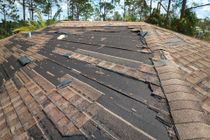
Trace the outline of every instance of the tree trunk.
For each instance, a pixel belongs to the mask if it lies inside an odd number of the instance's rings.
[[[150,0],[150,16],[152,13],[152,0]]]
[[[103,10],[104,14],[103,12],[103,21],[106,21],[106,5],[104,5]]]
[[[123,18],[125,22],[126,9],[125,4],[125,0],[124,1],[124,5],[123,9],[124,13],[123,11]]]
[[[5,23],[6,21],[7,12],[6,9],[6,4],[3,4],[2,7],[2,12],[4,19]]]
[[[103,14],[103,21],[106,21],[106,16],[107,15]]]
[[[74,20],[74,2],[71,2],[71,12],[72,20]]]
[[[6,17],[6,12],[4,12],[4,20],[5,24],[7,20]]]
[[[169,15],[170,10],[171,0],[169,0],[168,5],[166,18],[168,21]]]
[[[31,0],[30,5],[31,17],[30,16],[31,19],[29,20],[34,20],[34,11],[33,7],[34,9],[33,0]]]
[[[70,14],[70,2],[71,1],[67,0],[67,14],[69,20]]]
[[[181,19],[185,17],[185,12],[187,0],[183,0],[182,5],[181,13],[180,18]]]
[[[25,11],[25,0],[23,0],[23,5],[22,3],[23,9],[23,19],[25,22],[26,17],[25,14],[26,16]]]
[[[34,20],[34,9],[33,8],[31,9],[32,19],[30,20]]]
[[[160,10],[161,5],[162,1],[163,0],[160,0],[157,5],[157,10]]]
[[[53,10],[52,12],[52,7],[51,5],[50,12],[50,19],[52,19],[52,14]]]
[[[80,11],[79,6],[77,4],[76,13],[76,20],[79,21]]]
[[[101,0],[99,2],[99,11],[100,15],[99,13],[100,17],[100,21],[101,20],[101,16],[103,16],[102,13],[102,9],[101,4],[102,6],[101,1]]]

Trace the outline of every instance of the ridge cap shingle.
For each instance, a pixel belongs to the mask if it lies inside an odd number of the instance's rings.
[[[196,94],[195,92],[192,88],[190,89],[188,85],[193,85],[187,81],[181,72],[184,72],[180,69],[180,65],[176,63],[170,53],[164,49],[163,53],[166,57],[167,63],[163,66],[156,66],[156,70],[160,79],[160,82],[169,105],[170,110],[175,126],[178,136],[179,139],[200,139],[205,138],[209,139],[210,137],[210,125],[209,125],[207,116],[203,109],[201,104],[202,102],[198,97],[197,99]],[[151,49],[152,51],[155,47],[156,42],[152,42],[152,38],[156,38],[157,40],[158,36],[154,33],[154,29],[166,31],[172,34],[176,34],[176,36],[180,36],[180,34],[148,24],[143,24],[147,26],[146,30],[150,32],[150,36],[146,38],[149,47],[153,47]],[[174,79],[175,81],[179,80],[183,81],[188,84],[181,83],[181,88],[180,86],[175,84],[177,82],[173,82]],[[173,78],[166,74],[169,72],[176,73],[176,76],[172,76]],[[163,83],[168,80],[171,80],[166,84],[170,85],[170,87],[166,85],[162,84]],[[164,77],[165,74],[169,78],[165,80],[160,77]],[[180,101],[184,106],[179,105]],[[165,48],[164,44],[161,46]],[[188,93],[187,93],[184,91],[188,91]],[[161,38],[160,35],[159,38]]]

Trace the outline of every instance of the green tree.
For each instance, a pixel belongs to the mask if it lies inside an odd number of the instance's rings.
[[[194,35],[196,31],[196,28],[195,28],[198,23],[198,19],[195,13],[190,10],[185,10],[184,18],[183,16],[180,20],[177,28],[179,32],[189,35]]]
[[[188,0],[183,0],[182,3],[181,11],[180,18],[181,19],[185,17],[185,12],[187,1]]]
[[[74,19],[72,20],[76,19],[77,20],[84,19],[86,20],[91,17],[94,11],[92,4],[90,0],[67,0],[68,10],[68,15],[69,19]]]
[[[122,20],[122,16],[118,13],[120,12],[115,11],[117,12],[114,12],[113,19],[115,21],[121,21]]]
[[[149,14],[150,8],[147,4],[145,0],[125,0],[125,5],[126,15],[125,13],[126,17],[126,20],[130,20],[133,21],[138,20],[142,20],[146,19],[146,18]]]
[[[23,19],[25,22],[26,18],[26,5],[25,7],[26,3],[26,0],[22,0],[23,12]]]
[[[42,11],[37,10],[35,11],[35,15],[37,19],[36,21],[29,21],[31,20],[27,21],[27,22],[25,26],[22,26],[14,29],[13,32],[17,33],[18,32],[27,32],[36,30],[44,28],[49,25],[56,23],[57,21],[58,16],[61,11],[61,9],[60,9],[54,14],[52,19],[46,21],[43,17],[43,16],[41,12]]]
[[[12,33],[11,31],[11,27],[12,29],[13,25],[12,21],[17,21],[19,17],[17,14],[17,11],[15,3],[13,0],[0,0],[0,15],[2,15],[3,19],[2,18],[2,23],[0,23],[0,38],[3,38],[8,36]]]
[[[22,12],[23,16],[23,19],[25,22],[26,18],[26,3],[29,1],[27,0],[16,0],[18,3],[22,5],[22,10],[23,14]]]
[[[17,14],[17,9],[15,4],[15,0],[0,0],[0,15],[1,13],[3,17],[3,21],[6,22],[9,17],[11,20],[17,20],[19,16]]]
[[[101,11],[101,15],[104,22],[105,21],[107,20],[107,15],[113,12],[112,10],[115,8],[113,4],[111,2],[107,2],[103,1],[105,2],[100,2],[99,5],[100,5],[100,9],[102,9]]]
[[[55,7],[56,7],[58,11],[60,9],[60,5],[59,3],[63,0],[34,0],[32,6],[31,6],[33,10],[33,6],[34,4],[36,8],[34,9],[38,9],[48,17],[48,20],[53,18],[52,8]]]
[[[172,1],[170,0],[168,0],[168,4],[167,11],[166,20],[170,19],[169,18],[169,16],[171,4]]]

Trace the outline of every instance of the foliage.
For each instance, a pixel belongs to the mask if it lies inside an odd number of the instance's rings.
[[[137,21],[137,17],[136,16],[132,14],[130,16],[127,12],[125,16],[125,21]]]
[[[194,28],[198,25],[198,21],[199,21],[195,13],[190,10],[186,10],[185,13],[185,17],[181,19],[174,15],[172,15],[169,21],[166,19],[166,15],[160,14],[160,11],[156,9],[154,9],[151,15],[147,18],[146,22],[157,25],[163,27],[171,29],[175,31],[177,31],[184,34],[191,35],[195,35],[196,33],[196,28]]]
[[[80,4],[80,13],[78,13],[79,17],[81,17],[81,19],[86,20],[88,19],[93,15],[94,9],[91,3],[87,1],[88,2]]]
[[[196,31],[196,28],[195,28],[198,22],[198,19],[195,13],[189,10],[186,10],[185,13],[185,17],[180,20],[179,20],[178,24],[177,31],[188,35],[195,35]]]
[[[162,26],[164,26],[164,21],[165,23],[164,18],[164,16],[160,14],[160,10],[156,9],[153,9],[153,11],[150,16],[146,19],[146,22],[157,25]]]
[[[98,21],[100,20],[101,16],[100,10],[98,6],[95,4],[94,6],[95,8],[93,14],[93,20]]]
[[[145,18],[147,17],[150,10],[148,5],[147,4],[145,0],[125,0],[125,8],[124,6],[125,17],[126,21],[135,21],[147,19]]]
[[[197,33],[196,31],[196,37],[202,39],[209,41],[210,41],[210,19],[209,18],[205,18],[205,19],[199,21],[198,25],[200,25],[196,28],[197,30],[196,29]]]
[[[16,28],[23,26],[25,26],[28,24],[26,22],[22,21],[2,21],[4,22],[0,23],[0,39],[4,38],[11,35],[12,33],[13,35],[13,30]],[[6,24],[7,28],[4,27]]]
[[[112,10],[115,8],[113,4],[109,2],[101,2],[99,3],[100,9],[102,9],[101,13],[103,13],[101,15],[104,21],[107,20],[107,15],[113,12]]]
[[[56,22],[60,16],[61,12],[61,2],[67,2],[67,11],[68,19],[73,20],[98,20],[133,21],[143,21],[179,32],[189,35],[204,39],[210,39],[210,23],[209,19],[203,20],[198,19],[192,9],[208,5],[209,4],[202,4],[198,2],[186,5],[189,0],[124,0],[124,4],[119,0],[57,0],[0,0],[0,16],[4,19],[0,25],[0,37],[3,37],[11,35],[13,30],[17,32],[37,30],[38,29],[43,28]],[[17,3],[21,4],[23,8],[23,18],[26,12],[24,9],[28,10],[30,15],[30,21],[25,22],[25,17],[23,19],[24,21],[18,21],[19,17],[17,14],[17,10],[16,5]],[[152,5],[155,1],[159,3],[155,9],[151,9]],[[122,13],[114,9],[121,7],[123,11],[123,18],[121,15]],[[53,12],[56,7],[57,11],[53,17]],[[166,13],[161,12],[165,11]]]
[[[48,25],[54,24],[55,23],[58,16],[61,11],[61,9],[59,9],[55,14],[52,19],[48,20],[47,21],[43,19],[41,12],[37,10],[36,13],[37,21],[28,21],[26,26],[24,26],[14,29],[14,32],[27,32],[36,30],[44,28]]]
[[[83,19],[87,20],[87,19],[91,17],[94,11],[94,9],[92,5],[90,0],[67,0],[68,6],[68,18],[73,20],[76,19],[76,20]]]
[[[1,13],[4,18],[3,19],[6,23],[7,19],[8,18],[9,18],[13,20],[18,20],[16,19],[20,17],[17,15],[17,9],[15,4],[15,0],[0,0],[0,15]]]
[[[117,12],[114,12],[113,19],[115,21],[121,21],[123,19],[121,15],[120,16],[119,12],[115,11]]]

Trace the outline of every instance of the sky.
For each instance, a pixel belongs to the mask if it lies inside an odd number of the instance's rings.
[[[210,6],[204,6],[206,7],[197,8],[196,11],[198,17],[201,18],[209,17],[210,19]],[[199,1],[203,3],[203,4],[210,3],[210,0],[193,0],[194,2]]]
[[[210,19],[210,6],[204,6],[206,7],[197,8],[194,10],[196,13],[199,19],[200,18],[204,18],[209,17]],[[63,19],[67,17],[67,7],[66,2],[63,2],[60,4],[62,8],[63,13],[62,11],[61,15],[61,19]],[[210,3],[210,0],[188,0],[187,6],[188,5],[192,5],[193,2],[197,3],[202,4]],[[20,11],[18,12],[21,19],[22,19],[22,6],[18,3],[16,3],[17,7],[17,9]],[[117,9],[115,10],[120,11],[118,12],[122,14],[123,12],[123,11],[119,6],[115,8]],[[157,0],[156,1],[156,2],[153,2],[153,7],[156,7],[157,6]],[[55,6],[53,9],[53,13],[55,13],[57,9],[56,8]],[[26,17],[29,18],[29,12],[26,12],[27,16],[26,14]],[[124,2],[124,0],[121,0],[121,4],[125,3]],[[2,17],[2,15],[0,15],[0,20]],[[145,0],[149,2],[151,0]]]

